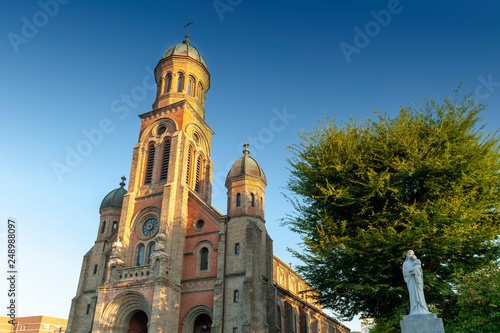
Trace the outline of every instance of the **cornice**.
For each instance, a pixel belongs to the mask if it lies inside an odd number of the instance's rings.
[[[142,114],[137,116],[143,121],[151,120],[157,118],[158,118],[183,108],[189,110],[195,117],[204,129],[212,135],[215,133],[205,121],[191,105],[188,100],[184,99],[183,100],[170,104],[164,107],[153,110]]]

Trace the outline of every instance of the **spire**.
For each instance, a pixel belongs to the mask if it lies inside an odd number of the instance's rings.
[[[194,23],[192,20],[191,22],[189,17],[188,19],[188,23],[183,27],[187,27],[187,33],[183,42],[185,44],[186,44],[190,45],[189,34],[189,29],[190,25]]]
[[[122,180],[119,185],[123,188],[125,186],[125,182],[126,178],[125,176],[122,176],[121,179]]]
[[[244,147],[243,154],[246,156],[248,156],[250,152],[248,148],[249,146],[248,142],[245,142],[243,146]]]

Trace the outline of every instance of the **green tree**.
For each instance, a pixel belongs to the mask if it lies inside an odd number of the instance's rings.
[[[467,274],[459,279],[457,286],[458,302],[457,301],[458,314],[456,318],[456,322],[451,332],[457,333],[480,332],[500,332],[500,268],[496,265],[491,267]]]
[[[320,123],[311,131],[305,131],[300,134],[301,142],[288,148],[294,155],[289,161],[291,176],[287,185],[295,212],[285,218],[284,223],[303,237],[303,249],[294,253],[303,263],[298,269],[318,292],[323,306],[330,308],[342,319],[350,319],[356,315],[389,319],[403,313],[397,309],[408,309],[408,291],[402,276],[402,264],[407,251],[412,248],[423,264],[426,299],[432,310],[447,318],[455,315],[456,295],[450,284],[457,276],[482,268],[498,258],[500,245],[496,239],[499,234],[500,180],[500,148],[498,132],[485,134],[480,113],[486,106],[476,102],[471,94],[461,97],[458,88],[451,97],[446,96],[440,101],[426,99],[423,106],[402,107],[398,115],[392,118],[382,112],[375,112],[376,119],[363,121],[352,119],[340,125],[330,118]]]

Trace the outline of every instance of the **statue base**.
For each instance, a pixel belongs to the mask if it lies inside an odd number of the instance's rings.
[[[436,314],[432,313],[428,313],[426,314],[418,314],[408,315],[404,316],[402,321],[400,322],[402,333],[445,333],[443,323],[441,318],[438,318]]]

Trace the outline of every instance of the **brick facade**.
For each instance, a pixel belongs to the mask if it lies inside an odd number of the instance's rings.
[[[263,172],[245,147],[243,157],[236,161],[226,181],[228,204],[226,216],[211,206],[212,173],[213,165],[210,157],[211,137],[214,133],[205,122],[204,97],[210,86],[210,75],[202,58],[190,44],[188,38],[161,59],[155,71],[158,90],[152,111],[142,114],[139,140],[134,149],[127,193],[122,187],[111,192],[106,198],[122,198],[112,201],[103,201],[96,243],[84,257],[77,293],[72,303],[67,332],[176,332],[296,332],[333,333],[349,331],[346,327],[325,315],[311,297],[300,293],[308,284],[273,254],[273,245],[265,227],[264,210],[264,191],[266,180]]]

